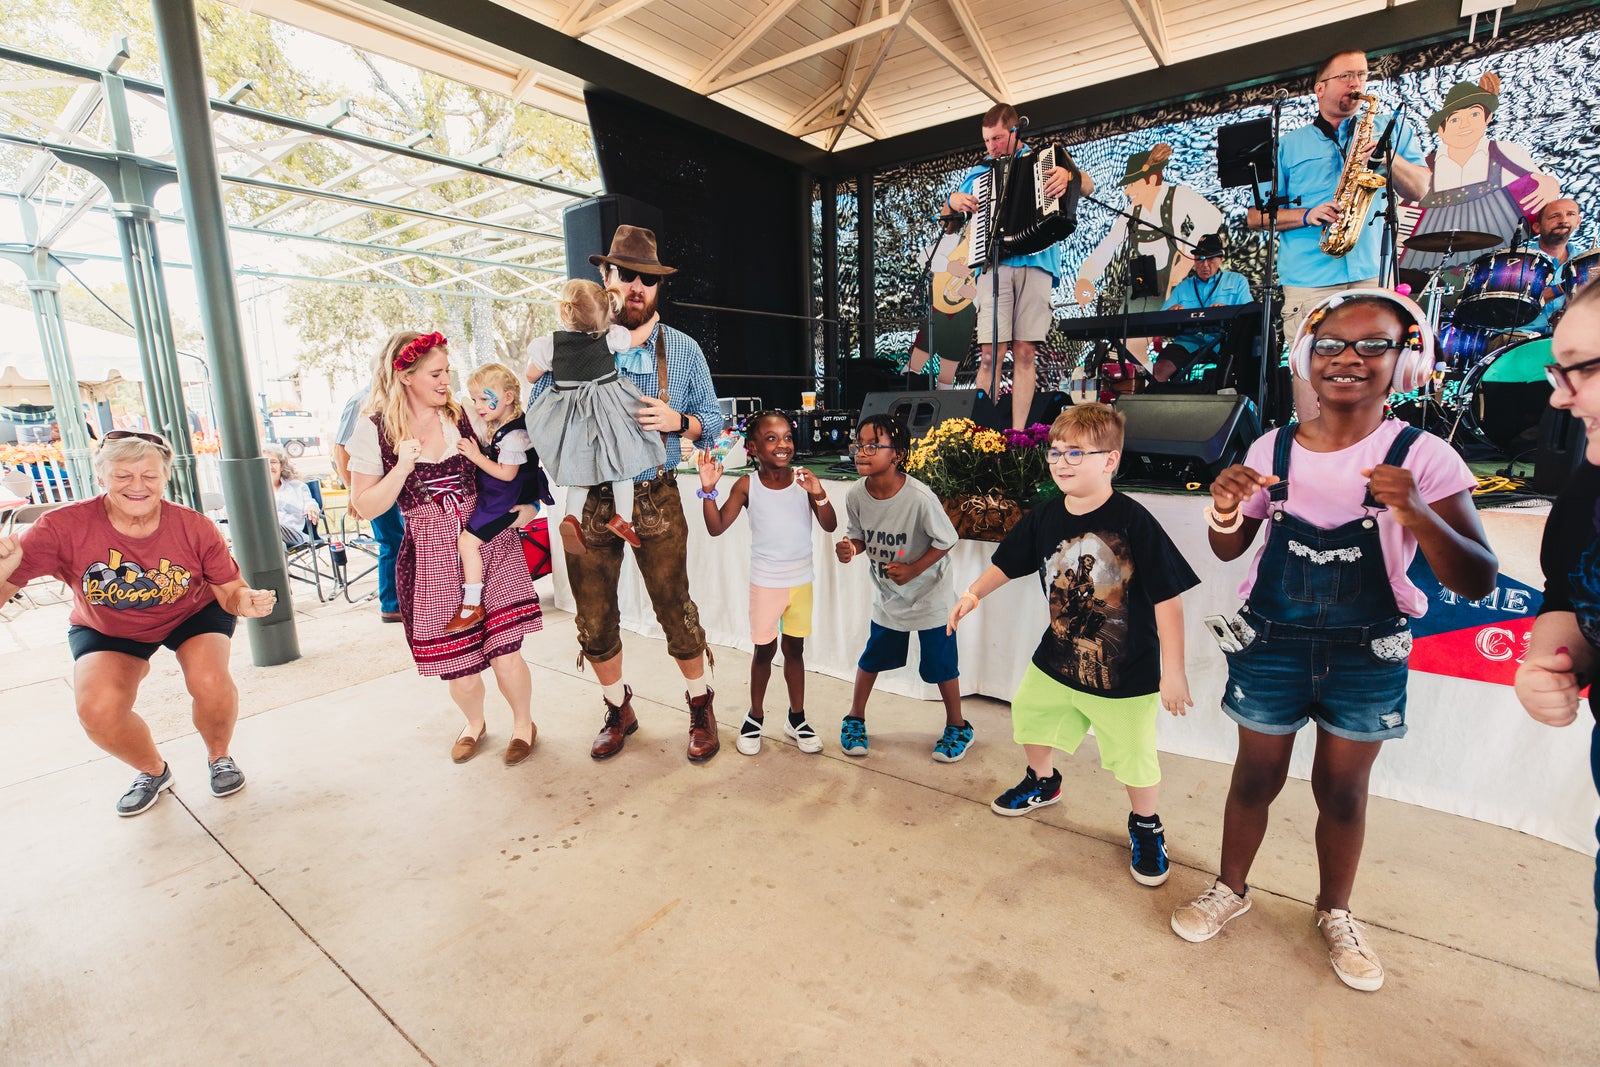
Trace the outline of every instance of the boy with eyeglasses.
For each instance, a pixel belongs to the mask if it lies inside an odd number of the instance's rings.
[[[1169,874],[1162,822],[1156,812],[1160,775],[1156,744],[1158,705],[1179,716],[1192,706],[1185,669],[1181,594],[1200,582],[1171,539],[1142,505],[1111,487],[1123,446],[1125,417],[1098,403],[1070,406],[1052,423],[1047,453],[1051,475],[1064,497],[1037,506],[1023,517],[994,552],[991,565],[960,597],[947,615],[950,634],[984,597],[1016,578],[1037,572],[1048,602],[1050,620],[1012,702],[1014,740],[1025,747],[1028,765],[1023,781],[1000,795],[990,807],[1001,816],[1020,816],[1061,799],[1062,775],[1053,765],[1056,748],[1072,754],[1093,726],[1102,764],[1128,789],[1132,877],[1142,885],[1158,886]]]

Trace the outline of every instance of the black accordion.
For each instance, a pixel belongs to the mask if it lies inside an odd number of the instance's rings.
[[[1058,146],[1052,145],[1011,160],[1000,160],[978,179],[973,191],[980,205],[969,223],[969,263],[990,268],[1004,257],[1037,253],[1063,240],[1074,232],[1082,180],[1069,154]],[[1058,165],[1073,171],[1067,191],[1059,198],[1048,198],[1043,191],[1048,172]],[[1002,211],[999,242],[991,240],[989,221],[997,205]],[[998,195],[1003,183],[995,177],[1006,169],[1003,203]]]

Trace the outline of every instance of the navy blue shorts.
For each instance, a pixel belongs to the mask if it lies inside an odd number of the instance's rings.
[[[1263,734],[1292,734],[1312,720],[1328,733],[1354,741],[1382,741],[1406,735],[1405,713],[1411,636],[1405,617],[1373,628],[1366,642],[1300,633],[1288,638],[1246,611],[1240,617],[1258,632],[1241,651],[1226,654],[1230,674],[1222,699],[1223,711],[1239,725]]]
[[[236,617],[222,608],[215,600],[180,623],[161,640],[147,642],[107,635],[88,626],[71,625],[68,632],[69,646],[74,660],[93,652],[113,651],[133,656],[148,661],[160,647],[164,646],[175,651],[190,638],[209,633],[219,633],[231,638],[236,624]]]
[[[919,674],[924,683],[937,685],[959,677],[956,636],[947,633],[944,624],[918,631],[920,653]],[[858,662],[859,669],[868,673],[878,673],[903,667],[907,663],[910,632],[890,629],[871,621],[868,642]]]

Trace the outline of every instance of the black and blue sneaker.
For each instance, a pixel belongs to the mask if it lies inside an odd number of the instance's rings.
[[[1164,829],[1158,816],[1141,817],[1130,812],[1128,825],[1131,847],[1130,872],[1136,881],[1145,886],[1159,886],[1167,880],[1170,872],[1164,837]]]
[[[841,720],[841,749],[847,756],[864,757],[868,754],[868,739],[863,719],[847,716]]]
[[[947,725],[940,739],[935,743],[932,754],[932,760],[947,763],[953,763],[962,759],[973,740],[974,732],[970,722],[964,720],[961,726]]]
[[[1062,776],[1058,769],[1045,779],[1039,779],[1033,769],[1029,767],[1023,780],[1016,786],[1001,794],[991,805],[992,811],[1003,816],[1018,816],[1025,815],[1037,808],[1058,802],[1061,798]]]

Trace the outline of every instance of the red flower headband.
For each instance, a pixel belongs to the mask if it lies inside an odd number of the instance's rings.
[[[433,332],[420,335],[402,347],[392,362],[396,370],[405,370],[426,352],[436,347],[446,346],[449,342],[441,333]]]

